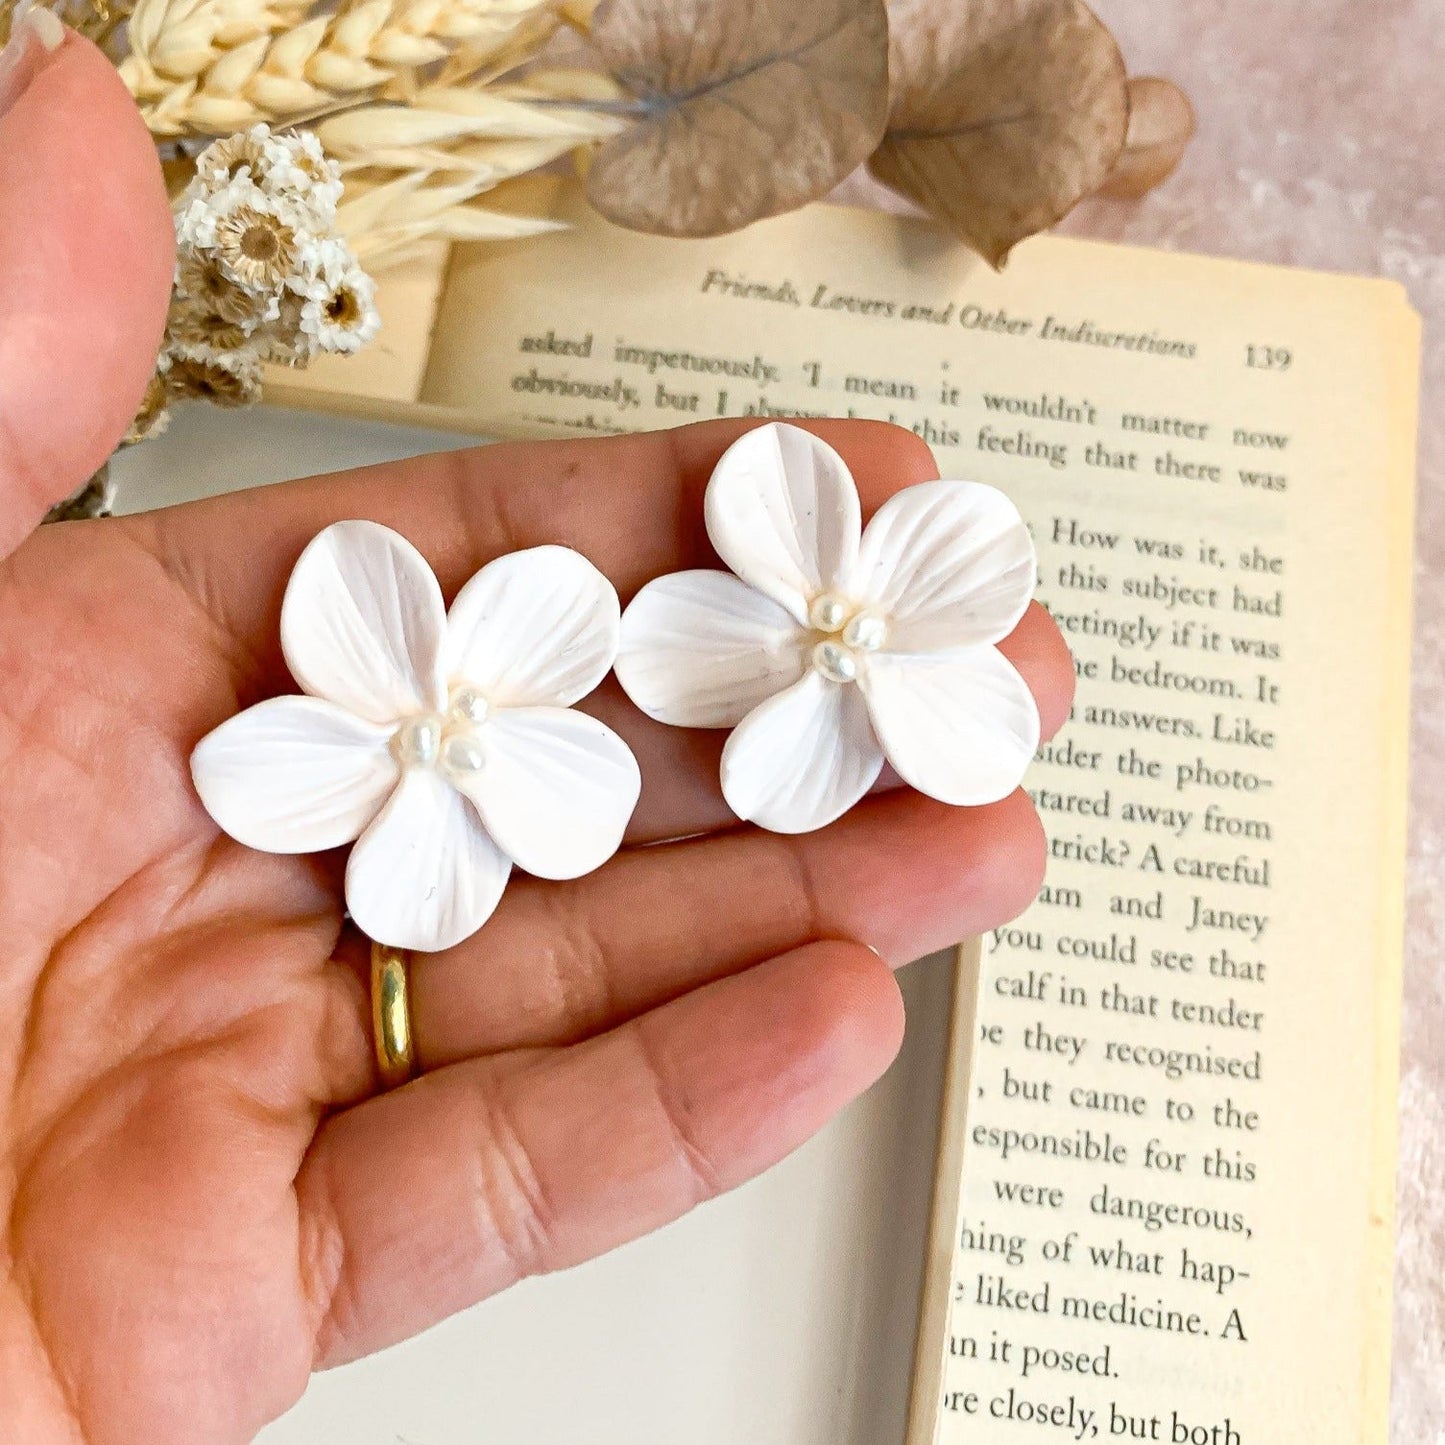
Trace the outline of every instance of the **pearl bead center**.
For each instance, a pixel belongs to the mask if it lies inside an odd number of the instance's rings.
[[[485,697],[469,686],[462,686],[453,690],[449,699],[448,718],[451,723],[461,725],[469,724],[476,725],[485,721],[490,711],[489,705]]]
[[[480,772],[485,765],[485,753],[475,733],[454,732],[448,734],[442,746],[440,764],[443,771],[455,775],[463,776]]]
[[[856,681],[867,653],[878,651],[886,642],[888,633],[886,619],[836,594],[824,593],[813,599],[808,612],[809,624],[818,637],[811,654],[811,667],[827,680],[841,684]]]
[[[394,755],[403,766],[433,766],[437,760],[442,736],[441,720],[434,715],[422,715],[405,720],[398,729],[392,738],[392,750]]]
[[[470,687],[461,686],[451,690],[445,714],[423,714],[404,720],[391,738],[392,754],[403,767],[434,767],[454,780],[476,774],[486,766],[486,752],[481,729],[490,715],[490,706],[485,697]]]
[[[844,644],[853,649],[866,652],[878,651],[887,640],[887,625],[882,617],[868,612],[859,612],[848,621],[841,633]]]
[[[834,594],[824,593],[813,600],[809,609],[809,621],[813,628],[823,633],[835,633],[841,631],[854,610],[847,600]]]
[[[853,652],[836,641],[824,640],[815,645],[812,655],[812,664],[815,670],[828,680],[840,684],[856,681],[858,673],[858,660]]]

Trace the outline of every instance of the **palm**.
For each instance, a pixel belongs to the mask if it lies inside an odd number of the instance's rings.
[[[369,516],[414,540],[450,592],[493,555],[550,540],[578,548],[628,596],[655,575],[711,562],[701,518],[702,484],[737,427],[719,423],[651,437],[482,450],[246,494],[122,521],[26,531],[113,446],[146,379],[168,287],[165,209],[148,140],[104,60],[73,37],[0,126],[0,280],[22,241],[11,217],[48,217],[67,245],[41,247],[40,308],[0,288],[0,1226],[0,1402],[12,1437],[39,1445],[243,1442],[299,1395],[309,1373],[401,1339],[533,1272],[572,1264],[657,1226],[780,1159],[879,1074],[896,1050],[902,1018],[885,957],[897,964],[1002,921],[1030,898],[1043,864],[1039,826],[1023,794],[986,809],[948,809],[903,790],[871,798],[822,832],[788,839],[729,826],[716,781],[720,738],[652,725],[606,686],[587,703],[625,736],[641,762],[644,789],[629,841],[690,840],[624,851],[597,874],[560,886],[518,878],[480,935],[411,969],[422,1078],[378,1095],[358,941],[343,926],[337,860],[261,856],[220,836],[194,796],[187,759],[197,739],[240,706],[292,688],[277,648],[277,618],[285,578],[305,542],[334,519]],[[926,447],[894,428],[840,422],[821,428],[850,464],[869,510],[898,488],[935,474]],[[1047,733],[1066,712],[1072,673],[1058,633],[1036,607],[1003,646],[1036,694]],[[64,184],[84,164],[94,186]]]
[[[99,1439],[242,1439],[297,1395],[314,1360],[321,1281],[306,1274],[296,1180],[320,1116],[369,1092],[371,1080],[361,981],[331,957],[342,919],[332,887],[310,860],[253,854],[216,835],[191,795],[187,759],[200,719],[235,709],[234,683],[215,630],[144,550],[116,528],[42,533],[11,562],[1,709],[8,802],[0,850],[9,938],[23,943],[6,962],[9,1027],[0,1042],[0,1115],[15,1146],[0,1211],[10,1219],[11,1280],[0,1295],[0,1335],[29,1335],[50,1369],[26,1383],[40,1417],[53,1412],[58,1440],[68,1411]],[[124,1403],[126,1429],[104,1402]],[[40,821],[23,832],[13,825],[19,815]]]

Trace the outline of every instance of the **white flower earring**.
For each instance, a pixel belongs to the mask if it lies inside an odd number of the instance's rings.
[[[281,617],[282,651],[305,696],[276,697],[241,712],[201,740],[191,757],[194,781],[207,811],[227,833],[247,846],[274,853],[317,852],[357,840],[348,862],[344,892],[353,921],[377,944],[431,952],[453,946],[480,929],[501,899],[513,863],[540,878],[567,879],[598,869],[617,849],[641,791],[638,765],[625,743],[603,724],[572,709],[611,669],[618,646],[620,608],[614,588],[586,558],[562,546],[543,546],[503,556],[480,569],[446,611],[439,583],[418,551],[399,534],[374,523],[348,520],[326,528],[306,547],[288,582]]]
[[[706,489],[705,512],[708,537],[730,571],[695,570],[662,577],[642,588],[623,616],[617,675],[634,704],[654,719],[682,727],[734,729],[723,750],[721,781],[726,802],[739,817],[780,833],[811,832],[837,819],[865,795],[888,761],[906,783],[948,804],[974,805],[997,801],[1015,790],[1040,742],[1037,705],[1022,678],[995,645],[1011,632],[1030,604],[1036,569],[1032,540],[1015,506],[996,488],[968,481],[932,481],[893,495],[863,530],[857,488],[841,457],[800,427],[774,423],[746,433],[721,458]]]

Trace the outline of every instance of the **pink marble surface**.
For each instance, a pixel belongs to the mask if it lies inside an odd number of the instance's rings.
[[[1388,277],[1403,282],[1424,322],[1417,536],[1410,845],[1400,1110],[1392,1445],[1445,1445],[1445,929],[1445,425],[1445,0],[1092,0],[1119,40],[1132,73],[1164,75],[1183,85],[1197,108],[1200,129],[1179,172],[1142,203],[1088,202],[1059,229],[1069,233],[1167,248]],[[846,198],[898,208],[889,194],[855,179]]]
[[[1095,8],[1117,33],[1132,72],[1164,74],[1184,84],[1200,114],[1199,134],[1180,172],[1164,188],[1134,207],[1094,202],[1069,220],[1068,231],[1161,246],[1387,276],[1404,283],[1425,323],[1420,450],[1408,935],[1403,1040],[1392,1435],[1394,1445],[1441,1445],[1445,1438],[1445,894],[1445,398],[1445,0],[1095,0]]]

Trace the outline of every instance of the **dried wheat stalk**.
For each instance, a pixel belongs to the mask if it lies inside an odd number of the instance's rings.
[[[553,0],[348,0],[336,11],[319,10],[313,0],[137,0],[128,25],[130,52],[119,68],[156,136],[228,134],[259,122],[286,123],[312,119],[376,98],[409,101],[423,83],[418,73],[444,62],[449,83],[510,67],[534,52],[560,22]]]
[[[410,106],[378,104],[343,112],[321,122],[317,129],[326,151],[340,162],[346,186],[337,224],[364,263],[374,271],[407,258],[422,241],[438,237],[461,241],[515,238],[558,228],[553,221],[496,211],[475,201],[501,184],[616,132],[620,122],[609,115],[554,103],[557,97],[590,98],[596,82],[561,74],[532,77],[526,86],[433,86],[419,90]]]
[[[620,94],[612,81],[595,74],[560,70],[532,75],[521,85],[497,80],[537,53],[579,0],[344,0],[339,9],[317,13],[317,0],[138,0],[129,22],[131,53],[119,67],[155,134],[164,137],[233,132],[259,122],[314,125],[328,153],[341,164],[346,186],[337,227],[371,271],[403,261],[425,241],[513,238],[556,228],[552,222],[480,206],[477,200],[499,184],[615,133],[621,123],[602,105]]]

